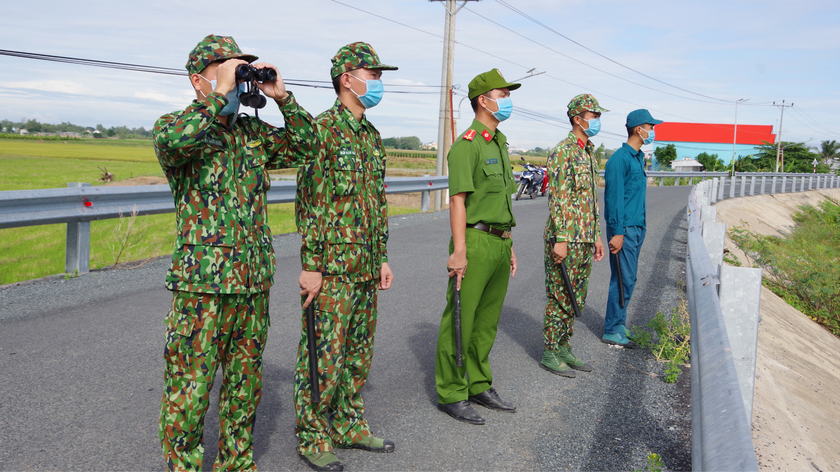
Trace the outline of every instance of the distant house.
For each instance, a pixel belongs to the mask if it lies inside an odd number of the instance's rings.
[[[671,168],[676,172],[698,172],[703,170],[703,165],[695,159],[687,157],[682,158],[684,159],[673,160],[671,164]]]
[[[59,136],[63,137],[76,138],[80,138],[81,136],[79,133],[75,132],[61,132],[60,131]]]
[[[25,129],[20,129],[19,132],[20,135],[27,135],[30,133]]]
[[[437,143],[435,142],[429,142],[431,143],[426,143],[421,145],[421,149],[427,150],[436,149],[437,147]]]

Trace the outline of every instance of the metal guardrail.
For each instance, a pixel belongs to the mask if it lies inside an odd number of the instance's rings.
[[[29,226],[67,223],[65,272],[70,273],[84,273],[89,271],[90,221],[118,218],[136,211],[138,216],[175,212],[174,200],[169,185],[110,187],[93,187],[88,184],[72,183],[66,188],[0,192],[0,229]],[[448,188],[448,176],[425,176],[421,177],[385,177],[385,192],[391,194],[421,192],[421,211],[429,211],[429,192]],[[267,204],[290,203],[295,201],[296,185],[295,181],[273,181],[267,196]]]
[[[840,187],[840,176],[828,174],[737,173],[731,177],[724,173],[717,178],[705,181],[693,187],[688,198],[688,222],[686,278],[691,327],[692,426],[692,469],[697,470],[757,470],[757,462],[751,434],[751,427],[758,325],[760,318],[761,269],[737,268],[723,265],[723,247],[726,229],[724,224],[715,222],[716,208],[712,204],[724,197],[724,186],[728,180],[730,188],[729,198],[735,197],[740,179],[740,196],[755,195],[757,180],[761,180],[760,193],[764,194],[769,180],[771,193],[776,193],[777,181],[782,180],[781,192]],[[787,179],[793,181],[788,191]],[[745,190],[749,179],[750,185],[749,193]]]
[[[686,282],[691,328],[692,470],[731,470],[748,471],[759,470],[751,434],[751,426],[746,413],[717,289],[720,282],[717,271],[711,260],[702,236],[701,212],[695,196],[695,189],[691,190],[688,201],[688,226],[686,268]]]

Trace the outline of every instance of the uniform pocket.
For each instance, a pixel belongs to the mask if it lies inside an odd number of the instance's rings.
[[[249,175],[245,176],[245,180],[252,180],[254,184],[255,193],[262,193],[267,191],[270,187],[270,176],[267,172],[265,167],[268,159],[262,146],[250,147],[245,146],[246,159]]]
[[[483,169],[485,176],[485,187],[484,191],[487,193],[500,193],[505,187],[501,166],[485,166]]]
[[[363,169],[361,160],[354,154],[345,154],[339,153],[336,158],[333,164],[333,181],[335,194],[341,196],[355,195],[359,193]]]
[[[181,279],[194,283],[219,284],[230,282],[231,276],[236,275],[236,279],[242,283],[247,283],[249,275],[247,265],[239,264],[243,267],[233,267],[233,248],[229,246],[213,245],[184,244],[181,251],[178,266],[173,266],[173,272],[177,267],[181,273]]]
[[[363,250],[363,245],[354,243],[326,243],[325,248],[324,259],[325,275],[339,275],[359,273],[365,266],[365,260],[366,254]]]

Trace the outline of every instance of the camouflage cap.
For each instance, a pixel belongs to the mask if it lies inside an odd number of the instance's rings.
[[[398,67],[382,64],[377,53],[368,43],[362,42],[355,42],[341,47],[331,60],[332,66],[330,71],[330,75],[333,79],[346,72],[362,68],[386,70],[398,70]]]
[[[242,52],[232,37],[213,35],[208,35],[193,49],[185,66],[189,74],[200,73],[212,62],[234,58],[240,58],[250,63],[258,59],[257,56],[246,54]]]
[[[595,97],[590,94],[582,94],[577,96],[576,96],[571,100],[567,106],[568,107],[567,116],[571,118],[572,117],[580,114],[586,111],[601,113],[610,111],[601,107]]]
[[[521,87],[521,84],[517,83],[508,83],[499,70],[494,68],[490,71],[478,75],[469,83],[468,88],[469,99],[471,100],[480,95],[495,89],[507,88],[510,90],[515,90]]]

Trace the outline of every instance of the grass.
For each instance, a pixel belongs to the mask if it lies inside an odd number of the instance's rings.
[[[689,360],[690,350],[690,337],[691,333],[688,306],[682,284],[680,284],[680,290],[681,296],[676,307],[673,308],[671,314],[667,316],[661,312],[657,312],[654,318],[650,320],[644,328],[632,328],[632,339],[642,348],[649,349],[658,361],[667,363],[665,370],[664,380],[668,383],[675,383],[681,371],[680,366],[684,364]]]
[[[795,308],[824,326],[836,336],[840,336],[840,201],[828,198],[819,203],[819,208],[810,205],[802,206],[792,217],[797,224],[786,237],[757,235],[742,228],[734,228],[730,233],[732,238],[755,264],[763,268],[763,284]]]
[[[0,165],[4,169],[0,176],[0,191],[67,187],[67,182],[89,182],[95,184],[101,173],[98,167],[105,167],[114,174],[117,181],[140,176],[164,176],[149,141],[136,141],[136,145],[114,140],[101,140],[67,144],[61,141],[40,142],[34,141],[0,140]],[[115,262],[128,263],[171,254],[173,250],[175,227],[174,214],[139,216],[134,222],[128,213],[124,218],[95,221],[91,222],[90,269],[100,269],[113,266]],[[60,224],[6,229],[0,229],[0,285],[64,273],[66,225]],[[273,234],[292,233],[296,231],[293,203],[268,205],[268,221]],[[389,206],[389,216],[417,212],[417,208]]]

